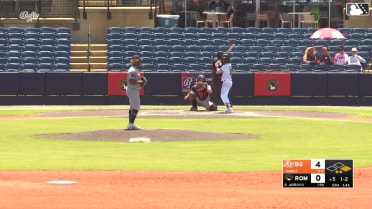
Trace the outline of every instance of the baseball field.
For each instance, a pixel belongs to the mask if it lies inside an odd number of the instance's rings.
[[[98,208],[287,208],[369,208],[372,203],[372,107],[262,107],[243,106],[235,107],[233,114],[223,114],[222,111],[212,112],[203,111],[191,112],[184,106],[163,107],[144,106],[137,117],[136,124],[143,128],[139,131],[126,131],[128,112],[126,106],[110,106],[106,107],[94,106],[19,106],[15,107],[0,107],[0,208],[67,208],[71,209]],[[354,159],[354,188],[292,188],[282,188],[282,159]],[[77,184],[65,185],[53,185],[46,182],[58,180],[72,181]],[[147,143],[129,143],[130,139],[149,139]]]

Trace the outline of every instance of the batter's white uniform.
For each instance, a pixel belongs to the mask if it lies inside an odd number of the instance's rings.
[[[140,110],[140,96],[139,92],[142,87],[141,84],[138,83],[134,84],[130,84],[129,81],[130,79],[139,80],[140,80],[140,74],[139,69],[138,69],[133,66],[131,66],[128,71],[127,84],[127,88],[126,92],[129,99],[130,109],[139,110]]]
[[[221,98],[224,104],[228,106],[230,106],[230,101],[228,95],[233,83],[232,82],[232,67],[231,63],[226,63],[221,67],[222,75],[221,79],[222,83],[221,94]]]

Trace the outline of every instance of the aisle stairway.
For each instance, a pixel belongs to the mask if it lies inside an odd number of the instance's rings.
[[[91,44],[90,47],[90,56],[89,53],[88,48],[88,44],[72,44],[71,47],[71,72],[107,72],[107,45],[105,44]]]

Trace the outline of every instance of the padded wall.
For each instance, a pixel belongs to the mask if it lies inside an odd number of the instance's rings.
[[[20,79],[19,81],[20,74],[18,73],[1,73],[0,76],[0,95],[18,95],[19,93],[19,85]]]
[[[291,76],[291,83],[292,81],[291,92],[292,96],[327,96],[327,78],[328,74],[326,73],[292,73]]]
[[[45,94],[46,86],[46,73],[20,73],[20,94],[29,95],[43,95]]]
[[[108,89],[108,74],[106,73],[93,73],[89,72],[91,73],[83,73],[82,76],[82,94],[85,95],[107,95]]]
[[[47,73],[46,76],[46,94],[49,95],[81,95],[82,93],[82,73]]]

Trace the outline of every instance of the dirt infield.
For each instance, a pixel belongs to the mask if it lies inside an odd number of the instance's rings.
[[[354,188],[344,189],[282,189],[282,172],[240,173],[195,173],[173,172],[141,172],[97,171],[0,171],[0,209],[99,209],[117,209],[126,208],[135,209],[162,209],[166,208],[177,209],[187,209],[191,208],[204,209],[271,208],[284,208],[288,209],[303,208],[307,209],[314,208],[364,209],[371,208],[372,202],[372,168],[355,168],[354,173]],[[193,112],[178,110],[161,110],[155,111],[145,110],[140,112],[139,117],[146,118],[270,118],[274,117],[293,118],[302,118],[316,120],[329,120],[363,122],[371,122],[371,119],[352,119],[343,114],[289,111],[237,111],[232,114],[223,114],[219,112]],[[109,130],[94,132],[81,133],[64,138],[59,134],[58,139],[81,140],[88,140],[83,136],[89,136],[92,141],[92,134],[96,136],[93,140],[108,140],[119,141],[124,139],[118,137],[124,132],[131,137],[145,136],[147,131],[151,136],[156,133],[160,136],[166,133],[171,135],[168,140],[182,135],[195,134],[194,139],[228,139],[226,135],[208,135],[211,133],[189,132],[183,132],[179,130],[164,130],[160,129],[137,131]],[[84,117],[127,117],[127,111],[113,110],[111,111],[86,111],[45,113],[34,116],[20,117],[0,117],[4,120],[44,119]],[[74,185],[50,185],[46,182],[55,180],[69,180],[79,182]],[[239,135],[244,139],[250,139],[255,136]],[[238,140],[239,134],[230,136]],[[168,137],[159,137],[166,141]],[[108,133],[113,134],[109,137],[105,137]]]

